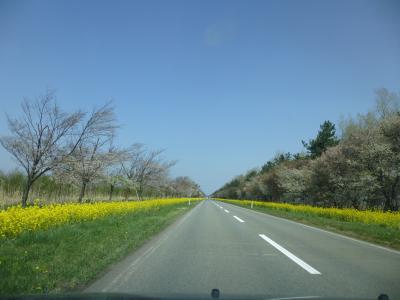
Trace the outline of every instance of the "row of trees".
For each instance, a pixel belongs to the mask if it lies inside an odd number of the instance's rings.
[[[377,98],[375,109],[366,114],[342,121],[340,138],[337,137],[335,125],[329,121],[325,121],[321,126],[317,136],[308,142],[302,142],[307,151],[293,155],[289,153],[281,153],[260,168],[251,170],[244,175],[236,177],[214,193],[214,197],[244,199],[255,199],[282,202],[291,202],[333,207],[351,207],[360,209],[375,208],[386,210],[398,211],[400,207],[400,95],[381,88],[376,94]]]
[[[110,201],[115,193],[122,195],[127,199],[133,194],[138,200],[146,196],[202,196],[199,186],[187,177],[179,177],[173,180],[169,176],[169,170],[176,162],[163,159],[163,150],[152,151],[140,144],[134,144],[130,147],[124,149],[116,146],[114,142],[118,126],[113,107],[109,103],[90,112],[78,110],[74,112],[65,112],[56,104],[54,92],[48,91],[45,95],[33,101],[25,100],[22,104],[22,115],[17,118],[7,117],[10,135],[0,137],[0,143],[13,157],[22,169],[23,173],[0,174],[0,184],[2,189],[15,190],[10,183],[18,184],[22,188],[21,199],[22,206],[26,206],[30,198],[30,193],[35,184],[40,182],[50,194],[57,190],[64,194],[67,189],[67,194],[75,193],[79,190],[78,201],[82,203],[88,188],[104,191],[107,185]]]

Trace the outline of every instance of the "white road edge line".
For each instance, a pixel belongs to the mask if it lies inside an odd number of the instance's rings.
[[[228,203],[225,203],[234,207],[244,209],[245,211],[254,213],[260,215],[265,216],[287,222],[291,223],[317,231],[323,232],[332,235],[358,243],[375,248],[383,250],[385,250],[394,254],[400,255],[400,251],[395,250],[393,249],[378,245],[365,241],[354,238],[330,231],[319,228],[304,224],[291,220],[280,217],[274,216],[267,213],[265,213],[244,207]]]
[[[259,234],[259,236],[274,247],[300,266],[304,269],[311,274],[316,275],[321,275],[321,273],[312,267],[296,256],[289,251],[284,248],[263,234]]]
[[[223,210],[227,213],[229,213],[229,210],[225,209]]]
[[[246,222],[245,221],[236,216],[233,216],[235,219],[242,223]]]
[[[146,259],[156,250],[162,245],[164,241],[168,239],[173,229],[175,229],[180,226],[183,222],[187,220],[187,219],[203,202],[194,208],[193,208],[176,223],[173,224],[168,228],[162,232],[160,237],[156,240],[155,245],[151,246],[144,252],[139,256],[132,262],[130,263],[128,268],[126,268],[116,276],[109,282],[103,287],[102,292],[106,292],[116,288],[120,288],[122,284],[126,282],[127,278],[129,278],[136,270],[136,266],[141,263]]]

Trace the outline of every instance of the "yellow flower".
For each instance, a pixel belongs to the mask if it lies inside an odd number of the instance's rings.
[[[158,199],[142,201],[128,202],[102,202],[82,204],[75,203],[65,204],[54,204],[41,207],[35,205],[24,209],[20,205],[11,207],[5,210],[0,210],[0,237],[9,237],[16,236],[25,231],[35,231],[45,229],[62,224],[79,222],[89,220],[93,220],[113,214],[124,214],[138,210],[158,209],[162,206],[189,202],[187,198],[170,198],[166,199]],[[191,199],[191,201],[201,200],[201,198]]]
[[[338,220],[352,222],[357,222],[367,224],[373,224],[400,230],[400,212],[387,212],[367,210],[362,211],[360,210],[348,208],[341,209],[337,208],[329,208],[315,207],[307,205],[296,205],[284,203],[267,202],[244,200],[230,200],[220,199],[220,200],[232,203],[238,203],[250,206],[253,201],[253,206],[265,207],[273,210],[290,211],[300,212],[307,215],[314,215]]]

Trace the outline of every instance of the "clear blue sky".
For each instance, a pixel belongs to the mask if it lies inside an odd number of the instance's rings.
[[[400,1],[124,1],[0,1],[0,101],[1,105],[0,134],[7,134],[4,113],[17,114],[22,97],[40,95],[46,88],[56,88],[59,102],[66,110],[77,108],[89,109],[110,99],[114,99],[118,117],[123,126],[120,131],[118,142],[125,146],[135,142],[142,142],[153,148],[165,148],[167,158],[180,160],[172,175],[188,175],[198,182],[207,193],[212,192],[234,176],[254,167],[260,166],[278,151],[302,151],[301,140],[315,136],[320,123],[327,119],[338,122],[341,116],[363,112],[373,106],[375,89],[381,86],[399,92],[400,82]],[[0,168],[10,170],[16,165],[4,150],[0,150]]]

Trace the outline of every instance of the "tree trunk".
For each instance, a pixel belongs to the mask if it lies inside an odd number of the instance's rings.
[[[32,180],[29,176],[23,190],[22,200],[21,205],[22,203],[22,207],[26,207],[29,194],[31,186],[32,186]]]
[[[385,199],[384,202],[384,206],[383,210],[386,211],[392,210],[392,202],[391,193],[387,192],[388,191],[383,191],[384,199]]]
[[[112,199],[112,197],[114,189],[114,185],[112,184],[110,184],[110,188],[109,199],[110,202]]]
[[[59,202],[61,202],[62,187],[60,183],[58,190],[58,194],[57,197]]]
[[[129,192],[130,191],[126,190],[125,189],[124,196],[125,201],[128,201],[129,193]]]
[[[82,184],[80,193],[78,201],[80,203],[82,203],[83,198],[85,194],[86,188],[87,183],[85,182],[82,183]]]
[[[386,211],[384,212],[391,210],[390,200],[386,199],[385,199],[383,211]]]
[[[140,199],[140,198],[137,188],[136,187],[134,188],[136,196],[136,201],[139,201]]]
[[[392,206],[391,210],[393,211],[397,211],[399,210],[398,195],[398,187],[397,187],[400,181],[400,176],[398,176],[394,181],[393,185],[392,183],[391,196],[392,201],[391,206]]]
[[[140,200],[141,202],[143,193],[143,188],[140,184],[139,189],[136,190],[136,194],[139,202]]]

